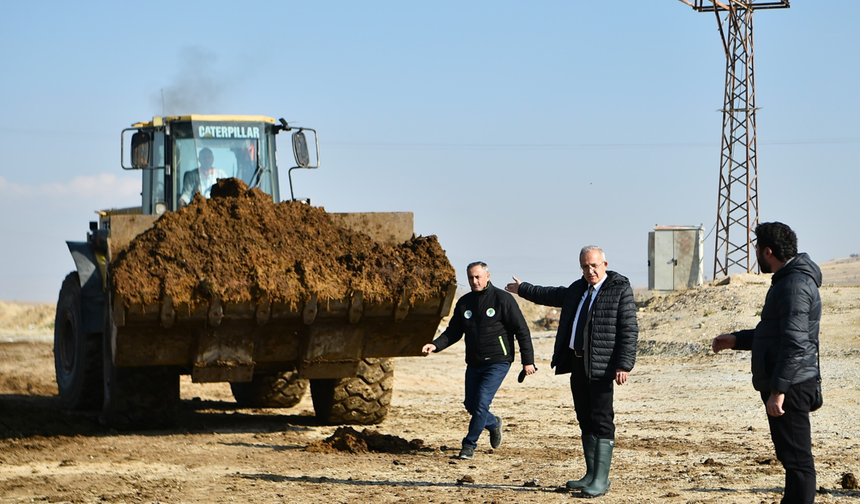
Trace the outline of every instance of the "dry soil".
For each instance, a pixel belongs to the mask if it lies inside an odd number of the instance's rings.
[[[455,279],[454,271],[435,236],[415,237],[400,245],[377,244],[367,235],[335,225],[323,208],[292,201],[273,203],[270,196],[255,188],[250,190],[240,179],[219,179],[209,200],[197,194],[192,203],[176,212],[165,213],[152,227],[133,240],[128,248],[113,258],[111,281],[114,293],[126,303],[154,304],[169,295],[174,303],[207,304],[213,298],[238,303],[255,300],[265,295],[271,301],[300,306],[315,294],[320,301],[345,299],[358,290],[368,302],[398,301],[407,289],[410,301],[441,296]]]
[[[552,331],[533,333],[539,372],[518,385],[515,365],[494,401],[493,411],[504,419],[503,446],[493,451],[484,435],[473,461],[454,460],[469,418],[462,407],[463,343],[427,358],[397,358],[394,395],[388,419],[366,431],[316,424],[309,396],[293,409],[237,409],[226,384],[193,384],[183,377],[181,426],[172,430],[125,432],[105,430],[94,415],[61,411],[54,377],[50,327],[53,306],[0,305],[0,501],[7,503],[227,503],[315,502],[330,503],[563,503],[575,498],[561,488],[566,480],[580,477],[584,467],[567,380],[551,374]],[[724,331],[754,325],[767,288],[767,276],[734,276],[728,284],[661,296],[639,295],[640,352],[629,382],[616,390],[617,441],[609,491],[598,503],[778,503],[782,493],[783,471],[772,450],[763,406],[750,384],[748,353],[728,351],[715,356],[707,350],[710,339]],[[819,503],[857,503],[860,497],[846,473],[860,474],[860,429],[857,414],[860,397],[860,287],[830,286],[821,289],[825,312],[821,332],[825,406],[812,414],[813,446],[818,471]],[[523,303],[528,319],[552,323],[552,312]]]

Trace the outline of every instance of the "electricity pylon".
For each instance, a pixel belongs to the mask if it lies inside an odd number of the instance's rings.
[[[679,0],[699,12],[714,12],[724,47],[727,65],[726,70],[719,186],[715,249],[714,275],[728,276],[730,268],[738,266],[747,272],[754,272],[757,266],[756,256],[754,252],[753,235],[759,216],[756,136],[753,34],[753,12],[758,9],[789,8],[789,0],[772,1],[738,0]]]

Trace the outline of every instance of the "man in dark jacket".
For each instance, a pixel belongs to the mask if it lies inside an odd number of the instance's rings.
[[[811,431],[809,415],[820,387],[820,375],[818,363],[819,327],[822,306],[818,289],[822,282],[821,270],[805,253],[797,254],[797,236],[787,225],[777,222],[758,224],[755,231],[757,260],[762,273],[774,273],[761,315],[761,319],[756,328],[717,336],[711,346],[715,354],[726,349],[752,350],[752,380],[755,389],[760,392],[767,411],[770,430],[777,457],[782,463],[786,473],[783,503],[813,503],[816,490],[816,475],[811,447]]]
[[[609,488],[609,473],[615,436],[613,400],[614,396],[614,384],[623,385],[634,366],[638,339],[638,326],[633,292],[627,278],[613,271],[607,271],[608,263],[602,250],[594,245],[581,249],[579,260],[584,276],[567,287],[543,287],[522,282],[514,276],[514,282],[507,285],[505,289],[537,304],[562,307],[552,361],[556,374],[571,373],[570,383],[577,419],[581,430],[583,451],[586,463],[586,475],[578,480],[568,481],[566,487],[581,490],[584,497],[595,497],[605,494]]]
[[[518,341],[524,372],[529,375],[535,372],[534,353],[529,330],[519,307],[513,297],[504,291],[493,286],[489,281],[490,275],[484,262],[475,262],[468,265],[467,273],[471,291],[459,299],[445,331],[431,343],[426,344],[422,349],[424,356],[440,351],[457,342],[465,335],[467,370],[466,368],[464,406],[471,415],[468,433],[462,441],[462,448],[457,458],[472,459],[480,435],[484,429],[489,430],[492,449],[498,448],[502,440],[502,419],[490,413],[490,406],[496,393],[507,374],[514,359],[514,337]]]

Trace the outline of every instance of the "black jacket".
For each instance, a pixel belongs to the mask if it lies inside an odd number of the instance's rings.
[[[757,391],[774,391],[785,393],[791,385],[804,382],[819,376],[818,361],[819,327],[822,308],[819,291],[822,280],[821,270],[805,253],[801,253],[780,268],[774,275],[761,312],[761,319],[756,328],[735,332],[737,339],[734,350],[752,350],[752,363],[753,385]]]
[[[638,336],[638,326],[635,303],[632,289],[627,278],[613,271],[607,271],[607,277],[592,303],[590,331],[584,343],[584,353],[586,373],[591,379],[615,378],[616,369],[632,370],[635,364]],[[562,308],[556,339],[552,364],[557,374],[570,373],[572,368],[571,352],[569,348],[577,308],[588,286],[583,277],[566,287],[544,287],[522,282],[518,288],[518,295],[537,304]]]
[[[476,366],[500,362],[514,362],[514,337],[518,340],[523,366],[534,364],[534,353],[529,330],[521,311],[512,295],[488,283],[487,289],[477,292],[470,292],[464,295],[458,300],[448,326],[444,332],[432,342],[438,352],[457,342],[465,335],[467,365]]]

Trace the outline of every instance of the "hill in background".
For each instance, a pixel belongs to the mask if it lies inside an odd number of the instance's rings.
[[[55,313],[55,303],[4,302],[0,301],[0,337],[17,336],[36,336],[53,334]]]
[[[843,286],[860,286],[860,254],[852,254],[849,258],[837,259],[826,262],[819,265],[822,270],[824,284],[838,285]]]

